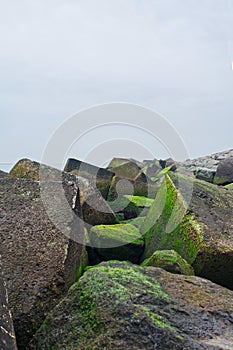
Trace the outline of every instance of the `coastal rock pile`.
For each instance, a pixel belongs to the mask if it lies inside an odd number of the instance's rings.
[[[233,150],[181,163],[171,160],[147,160],[140,162],[133,159],[114,158],[105,170],[72,158],[68,160],[63,171],[26,159],[20,160],[8,174],[0,172],[0,232],[1,236],[0,251],[3,270],[4,292],[7,288],[14,327],[9,328],[12,335],[15,331],[18,349],[111,349],[229,349],[233,348],[232,316],[233,312],[233,163]],[[7,341],[1,331],[0,344]]]

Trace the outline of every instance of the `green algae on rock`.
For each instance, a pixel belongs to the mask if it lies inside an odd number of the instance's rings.
[[[128,260],[134,262],[139,262],[141,254],[143,253],[144,241],[142,237],[138,228],[130,224],[117,224],[115,225],[99,225],[92,227],[89,234],[91,243],[101,257],[105,260],[110,260],[114,259],[121,260]]]
[[[184,195],[189,186],[193,186],[193,191],[191,200],[189,206],[189,208],[194,214],[202,228],[203,244],[199,252],[193,265],[195,272],[198,276],[204,277],[212,281],[228,288],[233,289],[233,276],[232,272],[233,260],[233,214],[233,200],[232,191],[222,186],[218,186],[207,182],[192,178],[183,174],[179,174],[182,179]],[[174,173],[170,174],[175,185],[178,185],[178,176]]]
[[[120,197],[111,202],[108,202],[109,205],[111,209],[112,209],[116,216],[122,220],[128,220],[134,218],[135,218],[140,214],[140,210],[137,205],[125,196],[121,197]]]
[[[230,184],[223,186],[228,189],[233,189],[233,183],[230,183]]]
[[[119,162],[115,161],[113,160],[109,165],[107,169],[110,171],[115,173],[115,175],[121,178],[123,178],[131,180],[135,180],[141,171],[142,165],[140,167],[139,165],[136,161],[128,159],[122,160],[120,158]]]
[[[151,205],[152,205],[154,201],[153,199],[142,196],[135,196],[125,195],[124,197],[126,198],[133,203],[138,207],[140,208],[141,207],[151,207]]]
[[[160,251],[155,251],[150,258],[149,258],[142,262],[141,266],[150,266],[159,267],[164,269],[169,272],[174,273],[188,275],[194,275],[194,271],[193,269],[176,251],[172,250],[162,250]]]
[[[186,214],[187,210],[187,205],[179,192],[168,175],[166,175],[147,216],[141,228],[142,233],[145,234],[145,251],[143,255],[143,259],[149,258],[155,250],[174,250],[182,256],[187,262],[191,264],[194,262],[202,243],[202,234],[200,225],[195,219],[193,214],[191,213]]]
[[[87,271],[81,279],[71,287],[67,295],[48,315],[45,321],[35,336],[33,343],[29,349],[52,350],[82,350],[87,349],[94,350],[105,349],[112,350],[121,349],[134,350],[175,349],[179,350],[202,349],[209,348],[204,345],[219,337],[230,345],[233,345],[233,332],[230,314],[233,310],[232,298],[233,292],[202,279],[192,276],[175,275],[158,268],[150,267],[144,267],[117,262],[106,262],[99,265]]]
[[[140,231],[142,225],[143,225],[145,218],[145,217],[138,216],[138,217],[133,219],[121,221],[123,222],[120,222],[125,224],[128,223],[135,226],[135,227],[139,228]]]

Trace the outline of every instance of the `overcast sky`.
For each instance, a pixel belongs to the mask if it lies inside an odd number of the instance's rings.
[[[66,118],[82,109],[96,104],[122,101],[142,105],[153,109],[165,116],[181,135],[191,156],[194,157],[226,149],[233,148],[233,73],[232,69],[233,53],[233,4],[231,0],[83,0],[0,1],[0,82],[1,154],[0,163],[12,163],[24,157],[40,160],[44,147],[54,131]],[[82,158],[82,151],[74,153],[77,158]]]

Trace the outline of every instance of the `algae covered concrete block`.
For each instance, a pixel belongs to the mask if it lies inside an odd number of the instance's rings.
[[[164,269],[169,272],[174,273],[188,275],[194,275],[194,271],[193,269],[176,251],[172,250],[158,250],[153,253],[151,257],[143,261],[141,265],[144,266],[150,266],[159,267]]]
[[[233,275],[232,271],[233,261],[233,211],[233,200],[232,191],[226,188],[202,181],[183,174],[179,174],[183,185],[181,189],[185,198],[187,192],[192,186],[192,194],[188,209],[195,215],[195,220],[198,220],[202,233],[203,239],[203,243],[193,264],[196,275],[203,277],[228,288],[233,289]],[[170,175],[175,186],[179,186],[178,174],[172,173]]]
[[[191,213],[187,214],[187,208],[186,203],[168,175],[166,175],[154,201],[141,228],[142,233],[145,235],[145,250],[143,255],[143,259],[149,258],[153,254],[155,250],[176,250],[188,263],[192,264],[194,261],[200,248],[203,239],[202,237],[201,228],[199,224]]]
[[[110,260],[114,259],[121,260],[128,260],[134,262],[139,262],[142,252],[143,254],[144,241],[142,237],[138,228],[130,224],[118,224],[116,225],[100,225],[94,226],[91,230],[89,235],[91,244],[95,247],[100,257],[105,260]]]

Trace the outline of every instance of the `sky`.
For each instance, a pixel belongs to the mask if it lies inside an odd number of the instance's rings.
[[[105,0],[74,0],[6,1],[0,0],[0,112],[1,130],[0,147],[1,151],[0,168],[7,169],[20,158],[29,158],[40,161],[46,145],[57,128],[71,116],[78,112],[91,106],[112,102],[125,102],[150,108],[165,117],[179,134],[192,158],[199,156],[233,148],[232,130],[233,126],[233,4],[231,0]],[[71,147],[67,155],[82,159],[87,152],[95,148],[95,140],[103,143],[108,131],[108,138],[120,139],[123,132],[120,128],[117,136],[117,130],[102,130],[102,140],[98,139],[101,132],[91,134],[81,144]],[[137,147],[127,148],[124,154],[137,158],[142,157]],[[153,151],[159,158],[166,155],[155,145]],[[113,156],[121,156],[116,145]],[[133,139],[139,137],[131,129]]]

